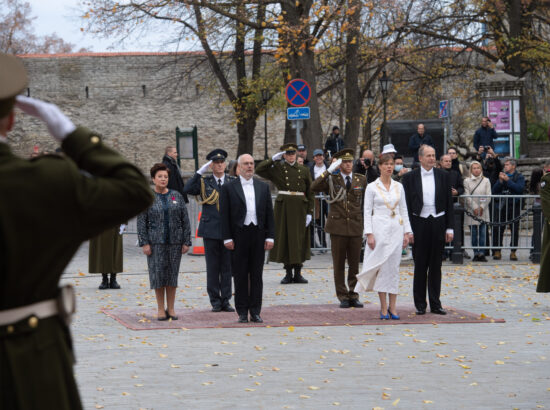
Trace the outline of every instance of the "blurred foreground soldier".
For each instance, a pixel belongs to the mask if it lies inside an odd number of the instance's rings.
[[[545,167],[545,174],[542,179],[540,185],[540,192],[541,204],[543,215],[543,222],[544,226],[543,231],[543,238],[541,250],[541,257],[539,279],[538,279],[536,291],[541,293],[544,292],[550,292],[550,163],[547,163]]]
[[[207,277],[207,290],[213,312],[225,311],[230,313],[235,311],[229,302],[232,296],[231,273],[231,253],[223,244],[220,214],[220,193],[222,186],[237,178],[225,174],[227,152],[221,149],[215,149],[208,154],[206,158],[208,162],[202,166],[188,182],[183,190],[186,194],[199,196],[199,202],[202,206],[202,211],[198,229],[198,236],[202,237],[204,242]],[[214,171],[212,175],[204,176],[210,167]]]
[[[327,201],[330,205],[325,231],[330,234],[336,292],[341,308],[356,307],[360,308],[364,306],[359,300],[359,295],[354,290],[357,283],[356,275],[358,274],[363,232],[363,198],[367,183],[366,176],[352,172],[353,162],[353,149],[344,149],[333,156],[338,160],[333,162],[327,170],[313,182],[312,187],[313,192],[323,192],[331,197]],[[346,287],[345,269],[346,259],[349,267]],[[341,169],[339,174],[331,174],[337,169]]]
[[[314,196],[310,188],[311,180],[309,169],[296,163],[296,157],[297,146],[291,143],[281,146],[281,152],[277,153],[273,157],[260,163],[255,171],[258,175],[273,182],[279,191],[275,203],[275,219],[276,227],[274,247],[270,253],[270,261],[284,263],[286,275],[282,280],[281,284],[296,283],[305,283],[309,282],[301,275],[302,263],[310,258],[310,237],[308,228],[312,220],[314,204]]]
[[[56,106],[35,99],[17,96],[17,108],[45,122],[51,135],[61,143],[65,156],[43,156],[29,161],[15,156],[7,143],[8,132],[13,128],[15,97],[27,84],[27,78],[23,65],[13,56],[0,53],[0,192],[6,193],[0,204],[0,234],[4,245],[0,249],[0,409],[78,409],[82,407],[73,374],[74,361],[69,326],[70,317],[74,310],[74,295],[69,288],[59,289],[58,284],[63,271],[82,243],[110,227],[120,224],[149,206],[152,200],[151,190],[141,172],[117,153],[103,145],[101,138],[85,128],[77,128]]]
[[[187,196],[184,189],[184,182],[182,176],[182,172],[177,162],[178,155],[177,148],[172,146],[168,146],[165,150],[165,154],[162,161],[169,169],[169,177],[168,188],[177,191],[183,196],[185,204],[189,203]]]
[[[89,245],[89,273],[102,273],[102,281],[99,287],[100,290],[109,289],[121,289],[116,279],[116,274],[123,271],[123,244],[122,235],[126,225],[122,225],[113,227],[108,229],[90,240]]]

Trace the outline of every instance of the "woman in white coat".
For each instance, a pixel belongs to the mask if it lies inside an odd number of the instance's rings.
[[[399,285],[399,271],[402,249],[408,245],[409,237],[412,231],[409,221],[404,189],[401,183],[393,180],[394,160],[391,154],[382,154],[379,161],[380,177],[368,185],[365,193],[364,206],[364,234],[367,240],[367,246],[365,250],[362,272],[357,276],[356,292],[367,291],[378,291],[381,307],[380,320],[399,319],[396,309],[396,303]],[[387,300],[387,294],[389,294],[389,308]]]

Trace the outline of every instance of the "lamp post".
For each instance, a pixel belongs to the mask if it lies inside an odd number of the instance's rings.
[[[382,77],[379,80],[380,88],[382,93],[383,101],[383,119],[384,137],[382,143],[384,145],[392,141],[388,141],[387,123],[387,97],[389,86],[392,80],[386,75],[386,71],[384,69]]]
[[[374,103],[375,99],[370,89],[369,89],[366,97],[366,101],[368,106],[367,119],[367,124],[366,124],[368,131],[368,148],[371,149],[372,145],[372,133],[371,129],[372,121],[372,107]]]
[[[264,151],[265,151],[264,155],[264,159],[268,159],[268,153],[267,132],[267,103],[271,97],[270,91],[268,89],[264,88],[261,92],[263,102],[264,106]]]

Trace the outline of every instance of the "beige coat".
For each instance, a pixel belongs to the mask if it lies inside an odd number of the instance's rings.
[[[475,177],[473,175],[463,180],[463,183],[465,192],[463,193],[466,195],[484,195],[491,196],[491,187],[490,180],[482,175]],[[492,198],[488,197],[489,198],[465,198],[464,204],[467,211],[473,213],[474,209],[482,207],[483,211],[481,219],[487,222],[491,221],[490,220],[489,210],[488,206]],[[464,224],[467,225],[479,225],[480,223],[466,214]]]

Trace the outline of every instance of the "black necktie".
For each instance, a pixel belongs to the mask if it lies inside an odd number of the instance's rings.
[[[346,177],[346,187],[347,191],[349,191],[351,187],[351,180],[349,175],[347,176]]]
[[[221,179],[218,179],[218,185],[219,189],[221,189],[222,185]]]

